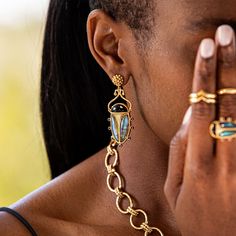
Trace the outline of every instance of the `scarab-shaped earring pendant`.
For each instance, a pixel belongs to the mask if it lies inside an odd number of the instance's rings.
[[[118,87],[115,91],[114,96],[115,94],[115,98],[110,101],[108,105],[108,110],[110,113],[110,118],[107,120],[110,121],[110,125],[109,130],[111,130],[112,134],[112,139],[119,145],[121,145],[129,139],[131,139],[130,136],[131,128],[132,130],[131,122],[133,119],[130,114],[132,105],[131,104],[125,97],[125,93],[122,87],[124,80],[122,76],[120,75],[115,75],[112,79],[113,83]],[[115,101],[119,99],[124,101],[118,102]]]

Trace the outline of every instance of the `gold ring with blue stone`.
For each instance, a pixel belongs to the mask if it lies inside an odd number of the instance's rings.
[[[236,138],[236,120],[234,120],[230,117],[226,118],[221,117],[219,121],[214,121],[210,124],[209,129],[210,134],[213,138],[218,139],[223,141],[225,140],[230,141],[235,138]]]

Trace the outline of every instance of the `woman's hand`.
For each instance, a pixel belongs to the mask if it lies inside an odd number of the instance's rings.
[[[190,118],[186,123],[186,118],[180,129],[172,140],[170,145],[169,164],[168,174],[164,189],[167,199],[175,216],[179,228],[183,236],[231,236],[236,235],[236,138],[231,141],[223,141],[211,137],[209,131],[209,126],[212,121],[217,120],[221,117],[230,117],[236,120],[236,95],[227,95],[218,96],[218,104],[208,104],[202,101],[191,105],[191,114]],[[193,93],[203,90],[209,93],[216,93],[217,90],[223,88],[236,88],[236,58],[235,35],[233,29],[229,26],[225,25],[218,28],[216,33],[215,40],[211,39],[204,39],[200,45],[196,61],[193,83]]]

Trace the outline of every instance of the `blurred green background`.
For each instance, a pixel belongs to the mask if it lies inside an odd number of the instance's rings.
[[[42,185],[49,181],[49,168],[42,136],[39,106],[40,67],[43,33],[46,15],[46,3],[42,8],[43,13],[38,17],[24,15],[24,11],[19,12],[24,16],[22,21],[16,19],[10,23],[2,23],[0,18],[0,206],[6,206],[11,204]],[[15,1],[8,1],[13,5]],[[31,4],[36,2],[31,0]],[[11,5],[7,6],[10,10]]]

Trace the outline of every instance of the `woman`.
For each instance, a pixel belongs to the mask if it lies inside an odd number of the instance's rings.
[[[232,27],[236,25],[236,3],[232,0],[167,1],[161,0],[90,0],[90,10],[87,1],[71,0],[51,0],[49,9],[44,42],[41,91],[41,102],[44,136],[49,159],[53,180],[7,208],[0,215],[0,235],[40,235],[45,236],[104,235],[151,235],[182,236],[236,235],[236,199],[235,172],[236,168],[235,133],[236,102],[235,97],[236,79],[235,34]]]

